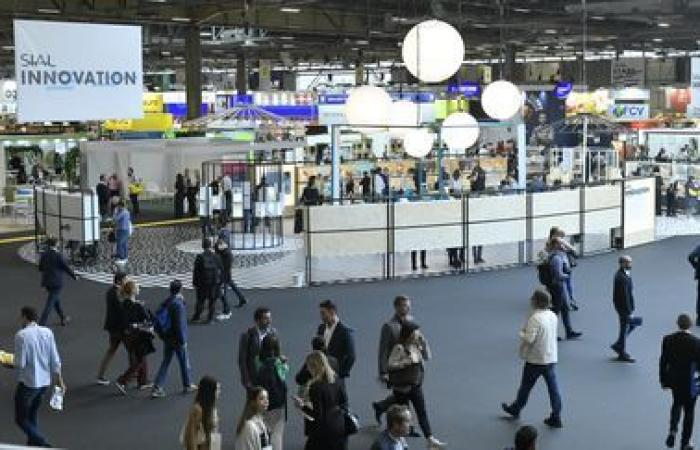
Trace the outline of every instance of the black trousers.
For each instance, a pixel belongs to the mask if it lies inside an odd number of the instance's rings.
[[[195,321],[199,320],[204,309],[205,301],[208,305],[208,315],[207,320],[211,321],[214,317],[216,300],[220,298],[220,291],[218,286],[201,286],[196,288],[196,303],[195,312],[192,320]]]
[[[483,246],[472,246],[472,254],[474,263],[483,261],[482,255],[483,253]]]
[[[412,269],[415,270],[417,269],[417,255],[418,251],[411,251],[411,255]],[[426,260],[426,250],[420,250],[420,259],[422,269],[427,267]]]
[[[677,431],[681,413],[681,409],[683,412],[683,427],[681,439],[681,448],[682,448],[689,443],[692,435],[694,420],[694,411],[697,397],[690,396],[687,392],[681,392],[677,390],[673,390],[673,401],[671,409],[670,427],[670,431],[673,435]]]
[[[424,435],[427,438],[431,437],[432,433],[429,421],[428,419],[424,396],[421,384],[413,387],[407,392],[403,392],[398,390],[393,390],[393,395],[397,403],[406,405],[410,402],[416,412],[419,424]]]
[[[696,310],[696,319],[700,319],[700,279],[698,279],[697,282],[697,291]]]

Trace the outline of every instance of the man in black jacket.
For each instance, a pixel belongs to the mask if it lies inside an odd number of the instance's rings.
[[[248,302],[234,281],[231,274],[231,270],[233,262],[233,255],[226,240],[219,238],[215,246],[215,251],[221,260],[222,261],[221,296],[223,307],[223,312],[217,318],[217,320],[228,320],[231,316],[230,308],[227,298],[227,293],[229,287],[238,298],[238,302],[237,307],[242,307]]]
[[[700,327],[700,245],[698,245],[688,257],[690,263],[694,269],[694,276],[697,281],[697,289],[696,312],[696,320],[695,325]]]
[[[352,334],[352,329],[341,322],[337,314],[337,306],[330,300],[326,300],[320,303],[320,314],[322,323],[317,330],[317,335],[324,339],[327,354],[336,358],[339,366],[338,376],[340,381],[344,385],[346,379],[349,375],[355,360],[355,355],[354,338]]]
[[[194,314],[192,318],[193,323],[198,322],[203,311],[205,302],[208,302],[208,314],[206,323],[210,323],[213,320],[215,311],[215,303],[219,296],[219,290],[223,271],[223,267],[220,257],[213,251],[211,240],[206,237],[202,242],[203,252],[196,257],[194,266],[192,283],[196,290],[196,305]]]
[[[98,198],[98,204],[100,217],[103,218],[107,217],[109,210],[109,203],[110,199],[109,190],[107,183],[106,176],[102,173],[99,178],[99,182],[96,186],[96,194]]]
[[[118,290],[126,278],[126,274],[122,272],[118,272],[114,274],[113,284],[108,290],[106,294],[106,307],[104,324],[103,329],[109,333],[109,346],[102,360],[98,370],[97,383],[103,385],[108,385],[110,381],[105,378],[105,373],[110,362],[119,346],[123,341],[123,331],[125,327],[124,318],[121,301],[118,294]]]
[[[684,413],[683,428],[681,440],[681,450],[693,450],[690,444],[693,428],[695,403],[698,395],[698,368],[700,364],[700,340],[688,331],[692,325],[692,320],[688,314],[681,314],[676,321],[680,330],[663,338],[662,352],[659,362],[659,377],[662,388],[671,390],[673,397],[671,412],[670,429],[666,441],[666,446],[670,448],[674,447],[678,424],[680,418],[681,408]]]
[[[277,331],[271,326],[271,313],[269,309],[265,307],[260,307],[255,310],[254,315],[255,325],[251,327],[241,334],[239,341],[238,362],[242,386],[248,390],[257,384],[255,379],[257,371],[256,362],[259,356],[263,339],[268,335],[277,335]]]
[[[626,255],[619,258],[619,268],[615,276],[613,294],[613,301],[614,307],[618,315],[620,328],[617,341],[610,346],[618,355],[618,360],[632,363],[636,361],[626,352],[626,338],[635,328],[641,324],[641,318],[632,316],[635,308],[635,304],[633,294],[633,285],[630,273],[632,265],[632,258]]]
[[[320,336],[314,336],[312,339],[312,351],[319,351],[325,354],[329,364],[333,371],[337,373],[339,369],[336,358],[327,354],[324,339]],[[305,363],[295,376],[296,383],[300,386],[305,386],[312,377]]]
[[[42,272],[41,285],[47,290],[48,294],[47,300],[38,325],[45,326],[49,316],[51,309],[55,309],[60,318],[60,322],[62,326],[66,326],[70,322],[70,317],[65,316],[61,306],[60,293],[63,287],[63,273],[68,273],[75,281],[78,277],[70,267],[62,254],[58,251],[57,240],[51,236],[45,241],[48,249],[41,254],[38,268]]]

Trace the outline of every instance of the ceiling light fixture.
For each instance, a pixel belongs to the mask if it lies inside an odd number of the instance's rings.
[[[295,38],[291,36],[282,36],[278,39],[283,40],[294,40]]]
[[[41,8],[37,9],[37,12],[45,14],[59,14],[62,12],[58,9],[50,8]]]
[[[5,50],[13,50],[14,48],[14,46],[12,45],[6,45],[2,46],[2,49]]]
[[[182,17],[174,17],[170,20],[177,22],[190,22],[191,20],[190,18]]]
[[[204,32],[200,32],[200,37],[211,37],[212,35],[212,33],[207,31],[202,31]]]
[[[663,39],[661,38],[653,38],[653,42],[658,42],[656,43],[663,42]]]
[[[521,13],[529,13],[532,11],[528,8],[513,8],[513,11]]]
[[[660,22],[659,24],[658,22],[658,27],[662,28],[666,28],[670,27],[670,24],[665,22]]]
[[[557,34],[557,30],[555,29],[545,29],[544,32],[546,34]]]
[[[301,10],[300,8],[290,7],[281,7],[280,10],[280,12],[286,13],[297,14],[301,12]]]

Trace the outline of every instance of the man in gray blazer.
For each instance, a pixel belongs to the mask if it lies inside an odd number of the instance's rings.
[[[276,331],[271,325],[271,313],[269,309],[265,307],[260,307],[255,310],[254,315],[255,325],[241,334],[239,342],[238,362],[241,379],[241,383],[247,390],[256,385],[256,360],[259,355],[263,339],[268,335],[277,335]]]
[[[379,377],[381,382],[388,386],[388,362],[389,356],[393,348],[398,341],[402,323],[406,321],[414,321],[413,317],[409,315],[411,307],[410,300],[406,295],[399,295],[394,300],[394,307],[395,313],[390,320],[383,324],[381,331],[378,355],[378,361]],[[381,416],[395,401],[394,396],[390,394],[387,398],[378,402],[372,404],[377,422],[381,424]]]

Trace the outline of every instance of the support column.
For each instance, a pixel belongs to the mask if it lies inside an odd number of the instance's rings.
[[[246,95],[248,88],[248,74],[246,68],[246,59],[244,53],[240,52],[237,56],[236,69],[236,89],[239,95]]]
[[[509,44],[505,47],[504,58],[504,69],[501,75],[501,79],[508,80],[512,82],[516,82],[515,81],[514,73],[516,65],[516,56],[515,45]]]
[[[331,194],[334,204],[339,204],[339,200],[341,196],[341,182],[340,159],[340,141],[341,135],[340,130],[340,126],[336,125],[331,125],[331,161],[332,165],[331,176]]]
[[[517,144],[518,166],[518,186],[521,190],[526,188],[527,169],[527,153],[526,130],[526,125],[520,121],[517,126]]]
[[[198,26],[192,25],[187,28],[185,43],[186,63],[185,69],[186,87],[187,115],[188,119],[193,119],[201,116],[202,96],[201,55],[201,44],[199,30]]]

